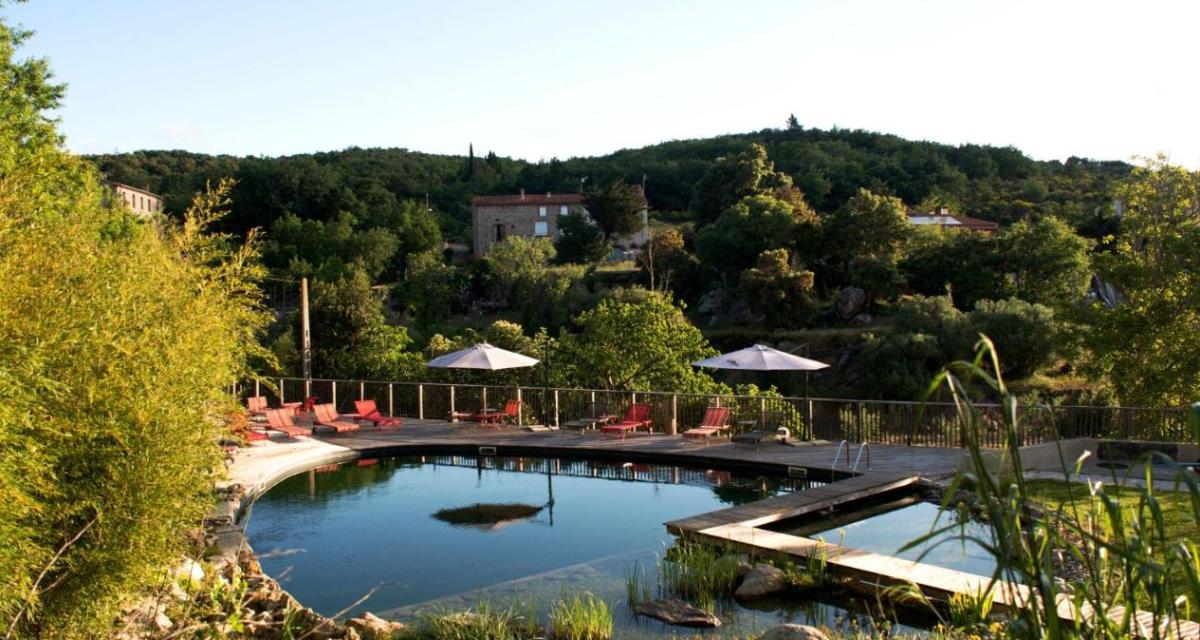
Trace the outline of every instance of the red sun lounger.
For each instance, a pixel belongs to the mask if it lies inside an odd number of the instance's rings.
[[[355,408],[360,420],[370,421],[377,426],[382,427],[398,427],[402,424],[399,418],[384,415],[380,413],[374,400],[367,399],[355,401]]]
[[[651,406],[647,404],[638,404],[636,403],[631,405],[623,419],[619,422],[601,427],[601,433],[620,433],[623,439],[628,432],[633,432],[642,427],[646,428],[648,433],[652,431],[652,421],[650,418]]]
[[[689,429],[682,434],[684,438],[701,440],[720,435],[728,426],[729,407],[708,407],[699,426],[695,428]]]
[[[315,422],[317,426],[333,430],[339,434],[346,432],[358,430],[360,426],[355,422],[344,420],[337,412],[335,406],[331,403],[317,404],[313,407],[315,414]]]
[[[291,413],[288,409],[267,409],[265,412],[268,424],[268,428],[284,433],[293,438],[306,436],[311,434],[311,429],[297,426],[292,420]]]

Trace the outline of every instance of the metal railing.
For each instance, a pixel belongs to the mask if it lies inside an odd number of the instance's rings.
[[[418,419],[447,419],[452,412],[475,412],[485,408],[501,408],[509,398],[521,401],[520,425],[543,424],[555,426],[590,414],[592,406],[603,405],[607,413],[622,416],[632,402],[650,404],[654,431],[672,434],[699,425],[706,407],[716,405],[729,407],[733,432],[752,429],[764,422],[789,428],[792,438],[863,443],[953,447],[962,447],[961,426],[952,403],[698,394],[545,387],[326,379],[266,378],[236,386],[235,393],[241,398],[253,395],[265,395],[272,407],[313,396],[320,402],[332,402],[344,413],[352,412],[354,399],[373,399],[383,413]],[[1022,406],[1019,445],[1037,444],[1059,438],[1091,437],[1136,440],[1184,441],[1190,437],[1185,410],[1174,408],[1068,406]],[[986,427],[982,436],[983,446],[998,447],[1005,445],[1000,405],[975,404]]]

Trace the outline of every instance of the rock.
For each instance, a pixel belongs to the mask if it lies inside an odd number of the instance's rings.
[[[697,628],[715,628],[721,626],[721,621],[716,616],[677,599],[661,599],[640,604],[635,607],[636,613],[655,618],[672,625]]]
[[[857,287],[845,287],[839,291],[834,300],[834,308],[837,312],[840,318],[844,320],[849,320],[864,310],[867,303],[867,297],[865,291]]]
[[[405,626],[401,623],[386,621],[369,612],[367,612],[346,622],[347,629],[357,631],[362,637],[373,640],[389,640],[396,634],[404,630]]]
[[[873,321],[873,317],[867,313],[859,313],[850,320],[850,324],[854,326],[865,326],[871,324]]]
[[[169,630],[173,627],[173,623],[167,615],[162,610],[158,610],[154,618],[154,626],[161,631],[165,631]]]
[[[341,640],[362,640],[362,638],[358,632],[355,628],[347,627],[343,636]]]
[[[727,297],[724,289],[715,289],[704,294],[701,298],[696,308],[696,312],[701,315],[719,315],[727,304]]]
[[[745,578],[753,568],[753,564],[744,556],[739,556],[737,562],[737,574],[740,579]]]
[[[765,632],[758,640],[828,640],[828,637],[820,630],[810,626],[797,624],[782,624],[774,627]]]
[[[176,581],[189,581],[198,585],[203,580],[205,573],[202,567],[194,560],[190,558],[184,558],[183,562],[173,570],[172,574]]]
[[[756,564],[753,568],[745,577],[742,583],[735,592],[735,597],[739,599],[753,599],[763,597],[783,590],[786,585],[785,573],[772,565],[762,564]]]

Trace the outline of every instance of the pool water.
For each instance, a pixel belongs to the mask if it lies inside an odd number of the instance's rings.
[[[592,591],[611,605],[621,637],[692,636],[693,632],[632,616],[625,605],[625,575],[636,564],[653,571],[657,557],[673,542],[664,522],[807,487],[804,480],[730,473],[726,471],[601,461],[459,456],[417,456],[328,466],[284,480],[256,501],[246,533],[265,570],[307,606],[327,615],[341,611],[375,588],[369,599],[357,608],[402,621],[431,606],[460,611],[484,600],[493,603],[527,602],[544,611],[557,597],[583,590]],[[830,624],[847,615],[843,609],[814,602],[771,605],[760,611],[725,602],[718,611],[726,624],[708,637],[740,637],[783,622]],[[522,504],[541,509],[530,515],[486,523],[456,524],[434,517],[438,511],[480,503]]]
[[[986,524],[951,511],[939,513],[939,506],[928,502],[916,502],[886,512],[833,528],[803,534],[808,537],[817,538],[846,547],[881,553],[946,568],[984,576],[991,576],[995,567],[995,559],[975,542],[957,539],[964,535],[987,541],[991,540],[991,529]],[[906,544],[930,533],[936,521],[938,530],[950,524],[958,525],[951,530],[939,535],[912,549],[899,552]]]

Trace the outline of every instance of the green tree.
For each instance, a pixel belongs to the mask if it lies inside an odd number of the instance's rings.
[[[421,363],[414,353],[407,350],[411,343],[405,328],[387,325],[384,315],[382,297],[372,287],[364,271],[354,270],[350,275],[333,282],[317,281],[313,283],[310,313],[313,369],[318,377],[373,379],[409,379]]]
[[[768,250],[788,247],[793,238],[796,225],[795,211],[789,203],[768,195],[757,195],[745,198],[729,208],[712,224],[706,226],[697,231],[695,238],[697,256],[705,267],[727,276],[733,276],[754,265],[759,255]]]
[[[163,219],[161,233],[113,203],[92,167],[64,150],[49,111],[57,107],[63,86],[51,83],[45,60],[16,60],[17,50],[29,34],[0,24],[0,191],[0,436],[0,621],[14,638],[107,637],[121,602],[161,576],[161,571],[185,546],[185,532],[201,520],[211,501],[211,473],[221,462],[215,442],[223,430],[218,416],[232,405],[226,388],[246,372],[244,365],[267,318],[257,309],[254,280],[264,274],[255,261],[255,233],[246,246],[230,237],[208,235],[205,230],[219,219],[228,184],[197,200],[179,224]]]
[[[1003,230],[998,240],[1005,271],[1011,278],[1015,296],[1026,301],[1060,308],[1076,304],[1086,293],[1091,273],[1090,251],[1093,243],[1079,235],[1066,223],[1054,217],[1045,217],[1032,224],[1020,221]]]
[[[836,264],[841,265],[844,274],[854,259],[868,256],[885,261],[896,262],[900,257],[911,231],[903,203],[898,198],[879,195],[860,188],[857,193],[833,214],[823,220],[827,251]]]
[[[555,245],[558,261],[562,263],[593,264],[603,260],[609,253],[611,248],[602,231],[589,217],[577,214],[559,215],[558,224],[561,235]]]
[[[575,317],[574,330],[561,336],[556,369],[574,384],[586,387],[642,391],[655,390],[662,391],[703,392],[713,390],[716,385],[708,376],[692,367],[690,362],[717,354],[700,332],[687,320],[681,309],[660,293],[647,292],[632,300],[608,299]]]
[[[935,225],[914,226],[906,254],[898,266],[910,290],[914,293],[927,296],[951,295],[956,306],[964,310],[972,309],[979,300],[1011,297],[1014,293],[1013,284],[1006,271],[997,236],[954,229],[945,229]]]
[[[802,268],[792,267],[787,249],[767,250],[760,254],[756,266],[741,273],[739,289],[752,309],[766,318],[768,324],[775,326],[796,326],[804,324],[812,314],[815,306],[812,296],[814,276],[812,272]]]
[[[1098,259],[1102,277],[1117,287],[1123,299],[1112,309],[1096,304],[1087,319],[1091,329],[1085,340],[1092,350],[1087,370],[1094,376],[1105,376],[1112,381],[1124,404],[1181,405],[1200,397],[1200,343],[1195,339],[1200,322],[1200,211],[1200,173],[1168,164],[1161,156],[1140,167],[1118,188],[1118,197],[1127,205],[1113,253]]]
[[[630,235],[641,229],[643,224],[642,212],[646,209],[646,202],[639,190],[619,179],[589,189],[585,194],[585,204],[589,217],[601,231],[605,240]]]
[[[409,256],[407,277],[397,288],[398,297],[403,308],[408,312],[418,327],[431,327],[449,317],[452,297],[456,294],[460,279],[456,270],[444,263],[441,252],[433,250]]]
[[[725,211],[743,199],[761,193],[760,186],[765,178],[774,173],[773,166],[767,158],[767,150],[760,144],[751,144],[747,150],[734,156],[723,157],[714,162],[696,183],[693,190],[691,209],[696,213],[698,222],[704,224],[714,221]]]

